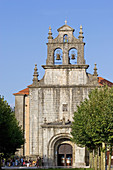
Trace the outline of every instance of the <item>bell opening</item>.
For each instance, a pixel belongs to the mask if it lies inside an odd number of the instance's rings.
[[[73,48],[69,50],[69,58],[70,64],[77,64],[77,56],[76,58],[77,54],[77,50],[74,48]]]
[[[71,59],[74,60],[75,58],[75,54],[71,54]]]
[[[55,50],[54,53],[54,64],[57,65],[61,65],[62,63],[62,50],[59,48]]]
[[[66,43],[68,42],[68,35],[66,33],[63,37],[63,42]]]
[[[57,53],[56,55],[56,57],[57,55],[56,60],[61,60],[60,56],[61,55]]]

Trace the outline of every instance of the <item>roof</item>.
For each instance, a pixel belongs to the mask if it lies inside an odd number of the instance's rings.
[[[33,85],[29,85],[28,87],[16,93],[13,93],[13,95],[29,95],[29,87]]]
[[[110,87],[112,87],[113,85],[113,83],[101,77],[98,77],[98,81],[100,86],[107,85]]]
[[[26,88],[16,93],[13,93],[13,95],[29,95],[29,88]]]
[[[113,85],[113,83],[101,77],[98,77],[98,81],[100,86],[102,86],[106,84],[107,85],[110,87],[112,87]],[[28,88],[26,88],[18,92],[13,94],[14,95],[29,95],[29,87],[32,85],[29,85]]]
[[[73,31],[74,33],[74,29],[66,24],[57,29],[58,33],[60,31]]]

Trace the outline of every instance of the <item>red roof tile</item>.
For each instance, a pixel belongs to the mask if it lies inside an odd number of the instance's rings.
[[[112,87],[113,85],[113,83],[101,77],[98,77],[98,81],[100,86],[107,85],[110,87]]]
[[[13,93],[13,95],[22,95],[20,94],[24,95],[27,94],[25,95],[29,95],[29,88],[25,88],[27,89],[24,89],[16,93]]]

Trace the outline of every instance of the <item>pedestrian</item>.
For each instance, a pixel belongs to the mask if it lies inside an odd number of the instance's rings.
[[[23,166],[23,158],[21,156],[20,163],[21,161],[21,166]]]
[[[37,167],[39,167],[39,162],[38,157],[36,163]]]
[[[13,157],[12,164],[13,167],[15,165],[15,161]]]
[[[15,162],[15,166],[18,166],[18,160],[16,158]]]

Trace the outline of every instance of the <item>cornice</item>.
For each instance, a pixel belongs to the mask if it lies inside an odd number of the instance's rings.
[[[43,65],[41,66],[45,69],[87,69],[89,66],[90,65],[82,64],[79,65],[79,64],[74,65],[68,64],[70,65]]]
[[[49,125],[45,124],[40,127],[44,128],[71,128],[71,125]]]
[[[101,86],[98,84],[91,84],[79,85],[81,84],[77,85],[50,85],[52,84],[48,85],[42,85],[36,84],[38,85],[33,85],[28,88],[76,88],[76,87],[80,88],[80,87],[84,88],[88,87],[92,88],[99,87]]]

